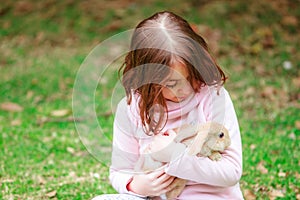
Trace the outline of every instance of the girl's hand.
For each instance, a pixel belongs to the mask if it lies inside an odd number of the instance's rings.
[[[164,172],[164,168],[145,174],[134,175],[132,180],[127,186],[128,190],[140,195],[145,196],[159,196],[166,193],[167,192],[173,188],[169,187],[170,185],[173,181],[175,177],[169,175]]]

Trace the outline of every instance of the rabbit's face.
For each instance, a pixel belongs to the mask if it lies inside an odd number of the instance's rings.
[[[215,131],[210,131],[208,134],[207,140],[204,145],[205,145],[210,149],[213,151],[222,151],[229,146],[230,146],[230,139],[229,134],[227,130],[228,129],[222,128],[221,130]]]

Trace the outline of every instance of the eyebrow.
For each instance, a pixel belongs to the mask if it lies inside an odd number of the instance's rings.
[[[171,82],[172,81],[178,81],[183,79],[180,78],[178,79],[170,79],[166,80]],[[185,80],[188,80],[190,76],[188,74],[187,77],[184,77]]]
[[[175,82],[173,81],[179,81],[181,79],[170,79],[166,81],[169,82],[173,82],[171,81]]]

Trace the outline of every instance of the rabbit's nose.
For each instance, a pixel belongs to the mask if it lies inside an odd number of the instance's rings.
[[[222,131],[219,135],[219,138],[223,138],[224,137],[224,133]]]

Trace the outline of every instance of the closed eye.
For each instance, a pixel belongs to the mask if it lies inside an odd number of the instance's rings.
[[[173,80],[175,81],[168,81],[166,85],[167,88],[173,88],[177,85],[177,81]]]

